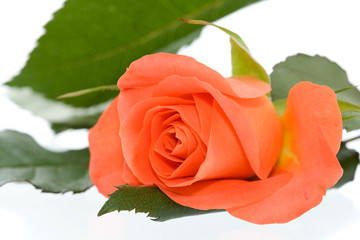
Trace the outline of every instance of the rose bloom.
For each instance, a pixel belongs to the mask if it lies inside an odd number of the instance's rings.
[[[131,64],[124,75],[118,80],[118,86],[121,91],[119,95],[109,106],[89,133],[90,151],[90,178],[99,191],[106,196],[116,190],[115,186],[126,184],[137,186],[151,186],[158,187],[170,198],[181,205],[203,210],[216,209],[226,209],[231,215],[247,221],[259,224],[288,222],[320,203],[328,188],[332,187],[342,175],[342,169],[336,157],[342,137],[342,120],[335,94],[330,88],[313,84],[309,82],[302,82],[293,87],[289,93],[286,110],[280,119],[272,103],[266,94],[270,92],[270,85],[251,76],[241,76],[225,78],[215,71],[191,58],[186,56],[162,53],[145,56]]]

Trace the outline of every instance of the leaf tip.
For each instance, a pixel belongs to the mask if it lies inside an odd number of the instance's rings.
[[[178,18],[179,21],[180,19],[180,21],[188,23],[189,20],[188,19]]]
[[[190,24],[203,25],[213,25],[213,24],[203,20],[196,20],[188,19],[178,18],[179,20]]]
[[[102,212],[102,208],[97,214],[98,217],[102,216],[104,213]]]
[[[55,98],[58,99],[62,99],[74,97],[72,96],[68,93],[66,94],[61,95]]]

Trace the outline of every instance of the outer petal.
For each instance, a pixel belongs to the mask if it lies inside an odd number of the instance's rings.
[[[258,177],[262,179],[267,178],[272,170],[280,153],[283,141],[283,133],[280,120],[272,103],[266,96],[248,99],[237,99],[235,100],[239,105],[241,109],[248,118],[251,126],[256,136],[257,142],[259,147],[258,152],[258,158],[250,159],[250,163],[256,171]]]
[[[222,92],[237,97],[237,90],[238,86],[233,85],[217,72],[203,64],[190,57],[181,55],[165,53],[155,53],[157,54],[147,55],[133,62],[129,67],[124,75],[118,80],[118,86],[121,90],[128,89],[154,86],[167,77],[172,76],[193,77],[203,82],[209,83],[212,86]],[[269,91],[269,89],[264,91]]]
[[[174,201],[182,205],[202,210],[215,209],[221,209],[230,208],[235,206],[244,205],[264,199],[280,188],[287,184],[291,178],[292,174],[284,172],[280,172],[280,173],[263,180],[252,181],[248,181],[236,179],[221,179],[201,181],[185,187],[171,188],[165,186],[159,185],[161,190]]]
[[[89,132],[89,149],[91,154],[90,157],[90,164],[89,168],[91,180],[101,193],[106,196],[116,190],[115,186],[122,185],[126,183],[130,183],[133,185],[138,185],[140,184],[127,166],[124,166],[125,163],[122,151],[120,138],[118,133],[119,131],[119,122],[117,110],[117,97],[104,112],[99,119],[97,123]],[[123,174],[127,176],[123,179]]]
[[[329,188],[335,184],[342,175],[342,169],[336,157],[336,153],[340,146],[342,131],[342,124],[341,115],[339,110],[334,92],[328,87],[320,86],[307,82],[303,82],[298,84],[290,91],[288,99],[287,108],[282,118],[285,135],[285,143],[281,157],[277,164],[279,167],[294,173],[294,176],[289,183],[266,199],[244,206],[227,209],[229,213],[239,218],[259,224],[287,222],[301,215],[305,212],[319,204],[326,192],[325,189]]]
[[[251,76],[232,76],[234,77],[227,78],[227,80],[235,92],[237,93],[238,97],[243,98],[254,98],[261,97],[265,95],[271,91],[271,86],[263,81],[262,81]]]
[[[122,90],[119,95],[118,106],[118,113],[120,122],[122,122],[127,116],[130,112],[133,106],[137,103],[152,96],[153,88],[155,88],[151,86],[151,87],[144,88],[140,88],[126,89]]]

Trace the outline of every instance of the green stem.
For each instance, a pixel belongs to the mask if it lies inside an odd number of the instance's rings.
[[[68,93],[62,95],[57,97],[57,99],[71,98],[74,97],[85,95],[91,93],[100,91],[113,90],[119,90],[117,86],[118,85],[104,85],[106,86],[101,86],[93,88],[85,89]]]

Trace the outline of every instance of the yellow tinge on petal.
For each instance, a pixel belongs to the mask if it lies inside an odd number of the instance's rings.
[[[300,163],[297,157],[293,151],[293,147],[292,146],[294,139],[292,135],[295,134],[289,128],[290,124],[287,124],[288,115],[289,115],[287,111],[285,111],[285,112],[282,118],[281,117],[281,122],[283,129],[284,138],[283,139],[283,145],[279,158],[276,163],[276,166],[280,167],[280,168],[288,171],[292,171],[300,166]]]

